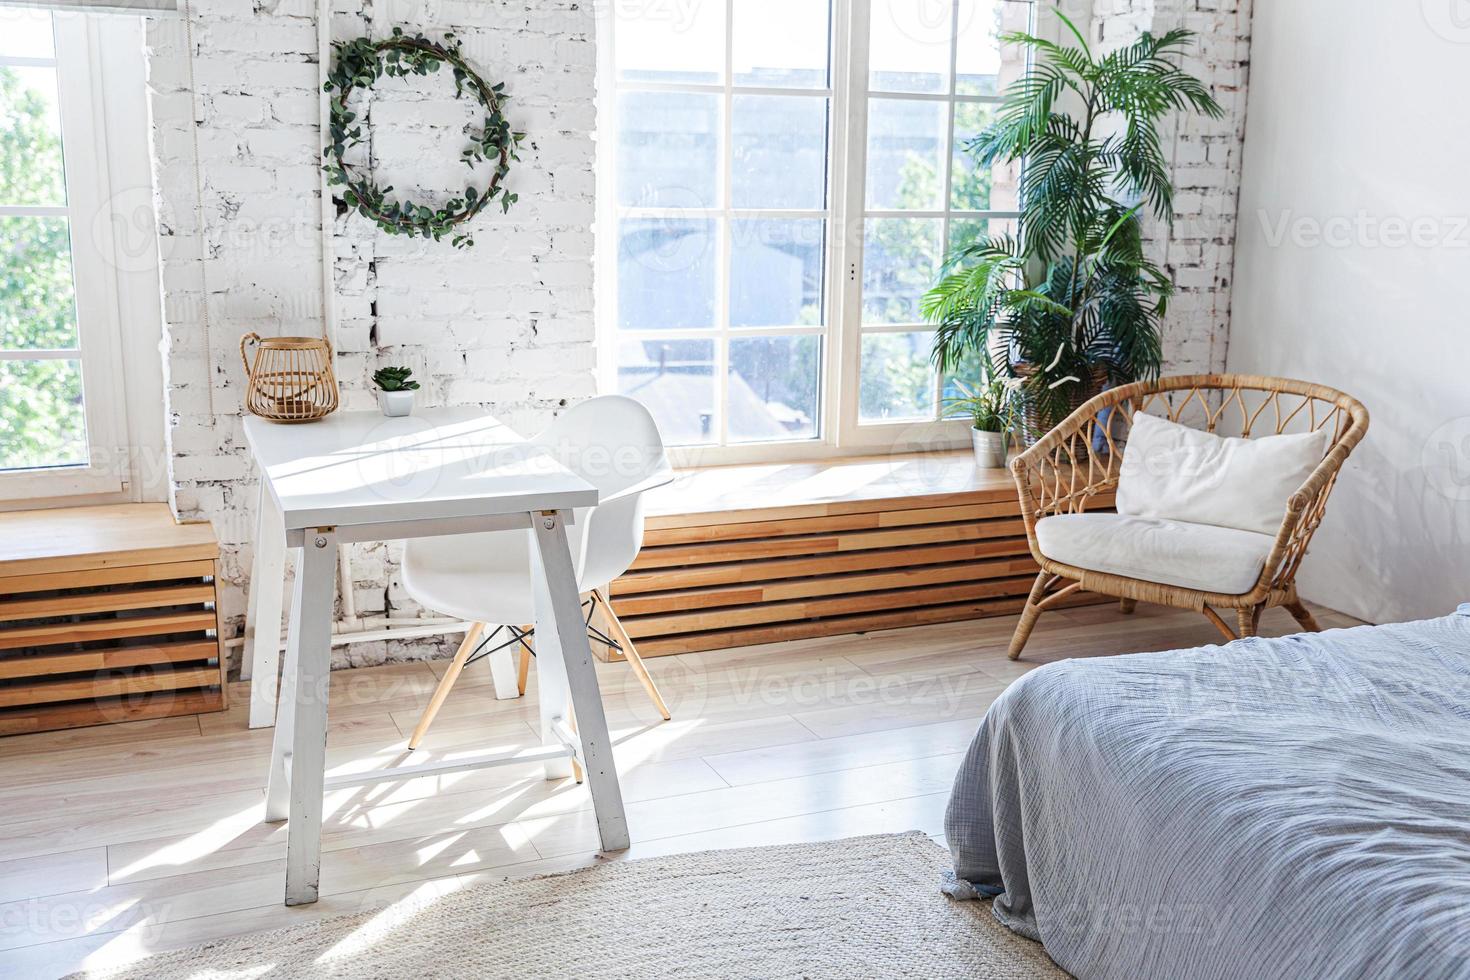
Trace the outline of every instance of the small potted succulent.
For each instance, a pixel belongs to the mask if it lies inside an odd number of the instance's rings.
[[[381,410],[386,417],[405,417],[411,414],[415,392],[420,386],[418,382],[411,379],[411,368],[389,366],[377,370],[373,375],[373,380],[378,389],[377,398]]]
[[[1005,468],[1009,436],[1016,420],[1017,400],[1015,386],[1007,380],[988,372],[987,376],[975,390],[956,378],[953,383],[963,396],[946,399],[946,417],[967,417],[971,422],[972,445],[977,466],[983,468]]]

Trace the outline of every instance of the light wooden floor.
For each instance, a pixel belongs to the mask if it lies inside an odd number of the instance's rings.
[[[532,765],[338,791],[328,796],[320,903],[304,910],[282,907],[286,829],[261,823],[269,730],[246,730],[244,688],[238,686],[229,713],[0,739],[0,976],[47,977],[178,946],[391,904],[410,895],[445,893],[477,881],[570,868],[595,860],[596,834],[586,790],[568,782],[546,782]],[[626,857],[919,829],[938,837],[952,775],[987,706],[1014,678],[1051,659],[1213,644],[1216,632],[1198,615],[1145,607],[1127,618],[1110,605],[1053,612],[1043,617],[1021,663],[1010,663],[1003,654],[1015,617],[804,641],[650,661],[675,717],[661,724],[626,666],[603,666],[602,676],[634,845]],[[408,734],[443,667],[437,661],[340,672],[332,677],[328,763],[331,772],[404,764]],[[469,748],[528,746],[535,742],[535,684],[524,701],[494,702],[486,669],[461,679],[418,755],[444,756]],[[1292,631],[1288,615],[1273,609],[1262,624],[1267,635]],[[1346,616],[1318,611],[1324,627],[1354,625]]]

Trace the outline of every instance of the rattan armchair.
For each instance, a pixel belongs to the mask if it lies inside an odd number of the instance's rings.
[[[1009,658],[1018,659],[1040,614],[1082,589],[1119,598],[1123,613],[1131,613],[1138,600],[1202,612],[1228,640],[1255,634],[1263,610],[1282,605],[1306,631],[1321,629],[1298,597],[1294,580],[1343,462],[1367,432],[1368,412],[1359,401],[1335,389],[1295,380],[1249,375],[1212,374],[1171,377],[1117,387],[1094,397],[1011,462],[1031,551],[1041,568],[1010,644]],[[1082,513],[1112,500],[1133,415],[1140,411],[1223,435],[1247,437],[1324,429],[1332,435],[1327,453],[1303,485],[1286,501],[1283,520],[1256,585],[1244,594],[1226,594],[1189,589],[1075,567],[1049,559],[1039,548],[1035,525],[1049,515]],[[1216,610],[1235,610],[1237,626],[1233,630]]]

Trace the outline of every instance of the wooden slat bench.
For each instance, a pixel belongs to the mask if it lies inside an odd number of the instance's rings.
[[[215,582],[218,547],[209,524],[177,525],[165,504],[131,504],[0,513],[0,735],[222,710],[225,706],[224,661],[220,651]]]
[[[751,644],[1019,613],[1038,570],[1028,548],[1015,485],[1007,471],[977,469],[969,452],[840,459],[818,463],[713,467],[683,471],[675,484],[654,493],[642,550],[632,569],[610,586],[611,604],[643,654],[652,656],[710,650]],[[1101,601],[1099,596],[1081,595],[1075,604]]]

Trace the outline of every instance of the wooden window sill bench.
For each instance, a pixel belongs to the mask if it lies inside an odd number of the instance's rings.
[[[209,524],[177,524],[164,503],[67,508],[0,513],[0,736],[221,710],[225,707],[224,661],[219,646],[216,582],[217,542]]]
[[[651,495],[643,548],[634,566],[610,588],[613,608],[644,656],[655,656],[1019,613],[1039,569],[1028,548],[1015,484],[1007,469],[978,469],[967,451],[848,458],[814,462],[707,467],[681,471],[675,482]],[[1089,593],[1075,598],[1075,605],[1106,601]]]

